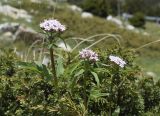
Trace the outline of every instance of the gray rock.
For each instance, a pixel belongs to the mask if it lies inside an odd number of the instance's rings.
[[[131,30],[135,30],[135,27],[129,24],[127,26],[126,24],[126,29]]]
[[[43,64],[47,66],[50,64],[50,58],[46,56],[44,56],[42,63]]]
[[[148,71],[150,72],[146,72],[146,75],[150,77],[156,77],[157,76],[154,72]]]
[[[81,15],[82,18],[93,18],[93,14],[88,12],[83,12]]]
[[[2,23],[4,24],[0,24],[0,31],[1,33],[8,32],[15,33],[18,29],[20,25],[21,24],[15,23]]]
[[[6,32],[4,33],[0,36],[0,40],[8,42],[13,42],[13,34],[10,32]]]
[[[22,18],[27,20],[25,21],[31,21],[32,16],[27,13],[28,12],[22,9],[18,9],[14,7],[7,5],[0,5],[0,13],[4,15],[8,16],[14,19],[17,19]]]
[[[82,8],[79,7],[75,5],[69,5],[69,9],[73,10],[71,11],[80,12],[81,13],[82,12]]]
[[[5,38],[7,40],[12,40],[16,42],[17,41],[23,41],[28,44],[32,44],[34,41],[38,40],[42,40],[43,38],[43,36],[39,34],[35,31],[32,29],[28,27],[26,27],[17,23],[3,23],[5,24],[0,24],[0,33],[2,34],[1,39]]]
[[[42,40],[43,38],[43,36],[37,33],[37,32],[30,28],[26,28],[22,26],[16,31],[16,33],[14,35],[14,39],[15,43],[17,41],[23,41],[27,44],[31,44],[37,40]]]
[[[67,43],[65,46],[64,42],[60,42],[58,45],[58,47],[62,48],[63,50],[67,52],[71,52],[72,49],[71,48]]]
[[[110,15],[106,18],[109,22],[110,21],[120,26],[121,28],[122,26],[122,21],[121,20]]]

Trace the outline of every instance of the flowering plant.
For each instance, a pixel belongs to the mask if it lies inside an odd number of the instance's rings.
[[[81,59],[95,62],[99,60],[98,58],[98,54],[89,49],[81,49],[83,50],[79,52],[80,57]]]
[[[54,81],[56,88],[58,85],[58,81],[56,69],[56,62],[54,51],[55,53],[55,47],[57,47],[56,43],[59,38],[64,41],[60,36],[60,33],[65,31],[66,29],[65,25],[61,24],[58,20],[54,19],[45,19],[44,21],[40,23],[40,27],[43,31],[44,29],[45,34],[47,35],[46,39],[49,40],[48,43],[50,54],[51,64],[52,72]]]
[[[42,64],[34,65],[37,63],[23,63],[27,68],[31,72],[24,72],[15,78],[11,78],[7,79],[0,78],[1,83],[0,88],[5,90],[6,93],[2,93],[0,101],[2,108],[0,108],[0,112],[4,107],[7,108],[3,111],[1,111],[6,113],[8,109],[12,112],[17,113],[16,115],[56,115],[73,115],[77,116],[92,115],[108,115],[110,116],[115,115],[119,115],[123,116],[128,115],[140,115],[144,110],[144,104],[142,96],[139,92],[137,73],[139,70],[134,64],[132,59],[133,55],[128,52],[124,51],[120,48],[109,51],[96,52],[90,49],[83,49],[78,53],[79,59],[72,58],[68,62],[64,62],[66,57],[60,58],[55,55],[58,50],[56,46],[56,42],[60,37],[60,36],[67,28],[57,20],[53,19],[48,19],[40,23],[40,27],[44,32],[46,36],[47,43],[50,53],[50,58],[51,62],[48,67]],[[142,95],[149,89],[144,87],[142,89]],[[155,105],[159,104],[159,99],[154,101]],[[152,92],[146,102],[152,98]],[[155,99],[159,98],[159,95],[155,95]],[[8,98],[11,94],[13,97],[12,99]],[[9,92],[7,87],[11,87],[8,89],[14,91]],[[26,79],[21,78],[25,74]],[[129,108],[128,104],[133,104]],[[110,65],[111,62],[115,65]],[[7,80],[7,86],[5,86]],[[119,56],[123,57],[121,58],[117,56]],[[11,76],[13,75],[11,71]],[[10,106],[9,108],[5,106]],[[125,58],[125,60],[121,59]],[[158,93],[157,91],[154,93]]]
[[[122,68],[126,65],[126,62],[122,59],[117,56],[110,55],[109,57],[110,61],[111,61],[118,65]]]
[[[65,25],[62,25],[58,20],[54,19],[49,19],[47,20],[48,19],[44,20],[44,21],[40,23],[40,28],[47,32],[62,32],[66,30],[66,29]]]

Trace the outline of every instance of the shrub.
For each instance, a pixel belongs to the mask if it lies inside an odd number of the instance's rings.
[[[0,77],[0,95],[1,93],[0,100],[1,105],[0,108],[1,114],[6,115],[44,115],[48,116],[57,115],[80,115],[84,114],[99,115],[108,114],[109,111],[111,111],[113,115],[117,109],[120,109],[119,114],[124,115],[140,115],[143,111],[143,101],[138,91],[136,83],[137,78],[135,76],[138,68],[133,65],[133,56],[130,56],[132,52],[118,48],[111,50],[106,50],[106,52],[98,52],[99,61],[96,64],[92,59],[89,64],[85,59],[77,60],[72,63],[63,65],[66,67],[65,71],[62,75],[58,77],[59,82],[58,86],[59,90],[58,94],[53,79],[43,73],[44,65],[43,68],[41,66],[34,63],[23,63],[24,68],[20,70],[14,69],[17,70],[15,75],[10,78],[3,76]],[[126,61],[128,66],[126,66],[123,68],[119,67],[119,65],[110,63],[109,54],[114,54],[125,58],[124,60]],[[13,58],[9,57],[4,59],[4,61],[9,61]],[[103,64],[109,64],[112,66],[103,66]],[[133,105],[128,108],[128,102]],[[92,55],[85,57],[89,60]]]
[[[117,1],[115,0],[84,0],[83,4],[82,2],[82,7],[84,11],[90,12],[94,14],[95,15],[102,17],[105,17],[109,15],[109,14],[116,15],[117,13]]]
[[[108,15],[107,9],[107,5],[105,0],[97,0],[99,1],[95,0],[85,0],[82,6],[82,7],[84,10],[85,11],[90,12],[98,16],[105,17]]]
[[[130,20],[129,20],[132,25],[139,28],[144,28],[146,21],[145,22],[145,17],[143,13],[137,12],[137,14],[136,12]]]
[[[160,105],[160,81],[156,82],[154,82],[153,78],[149,77],[148,78],[142,79],[139,84],[141,95],[143,96],[145,109],[144,109],[146,112],[159,113]]]
[[[0,75],[9,76],[7,77],[12,77],[15,73],[15,67],[16,63],[15,63],[17,60],[16,56],[13,51],[12,49],[7,50],[1,49],[0,52]]]
[[[51,61],[51,65],[47,66],[38,62],[21,62],[16,60],[14,56],[10,57],[3,57],[2,63],[0,64],[1,68],[10,66],[14,67],[15,73],[11,77],[11,78],[4,74],[0,76],[0,109],[1,115],[18,115],[29,116],[36,115],[55,116],[53,115],[60,116],[64,115],[71,116],[100,115],[118,115],[123,116],[138,115],[142,115],[145,113],[151,113],[155,111],[159,111],[159,90],[160,85],[158,81],[155,85],[152,81],[145,81],[141,82],[138,74],[141,73],[138,66],[134,62],[134,55],[132,51],[118,47],[108,49],[103,51],[101,50],[94,51],[90,49],[85,49],[78,53],[78,57],[71,53],[61,52],[57,45],[57,41],[61,40],[65,42],[61,35],[65,31],[66,27],[56,20],[50,19],[41,23],[40,26],[46,36],[46,46],[50,52]],[[151,106],[151,110],[149,106],[149,102],[152,102]],[[149,87],[153,87],[153,92]],[[6,56],[5,52],[2,56]],[[113,37],[111,34],[109,37]],[[68,56],[67,58],[64,56]]]

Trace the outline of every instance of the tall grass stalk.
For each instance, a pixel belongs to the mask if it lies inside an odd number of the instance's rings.
[[[72,52],[82,44],[87,41],[92,41],[94,40],[90,40],[96,37],[105,36],[111,36],[117,39],[118,43],[120,43],[119,39],[121,39],[121,37],[117,35],[107,34],[109,33],[104,33],[102,34],[97,34],[89,37],[85,39],[81,39],[83,40],[77,44],[72,50],[71,52]],[[98,43],[99,43],[99,42],[98,41]],[[93,42],[93,44],[94,44],[94,43]]]
[[[150,42],[139,47],[134,50],[139,50],[140,49],[148,46],[155,43],[160,42],[160,39],[152,42]]]
[[[28,48],[27,53],[25,59],[26,62],[28,59],[29,54],[34,45],[35,45],[42,40],[37,40]]]
[[[119,36],[114,35],[110,34],[105,34],[108,35],[96,41],[89,46],[85,48],[90,48],[102,41],[106,39],[115,39],[117,42],[119,46],[121,46],[120,39],[119,41]],[[84,40],[81,42],[72,49],[72,53],[73,51],[74,50],[84,42],[86,42]],[[88,40],[95,37],[104,35],[102,34],[98,34],[100,35],[95,35],[88,38],[85,40]],[[71,62],[75,60],[75,58],[76,60],[79,55],[76,55],[73,59],[72,61],[71,59]]]

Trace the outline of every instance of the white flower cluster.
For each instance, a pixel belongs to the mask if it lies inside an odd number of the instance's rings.
[[[40,29],[41,27],[44,31],[53,32],[51,31],[55,32],[53,31],[58,32],[62,32],[66,30],[66,27],[59,22],[58,20],[54,19],[47,19],[49,20],[45,20],[41,23],[40,24]]]
[[[121,67],[123,68],[126,64],[126,62],[120,58],[119,57],[110,55],[109,57],[110,61],[114,62],[115,63]]]
[[[94,62],[100,60],[98,58],[98,54],[92,51],[93,50],[85,49],[81,49],[83,50],[79,52],[80,58],[85,60],[94,61]]]

